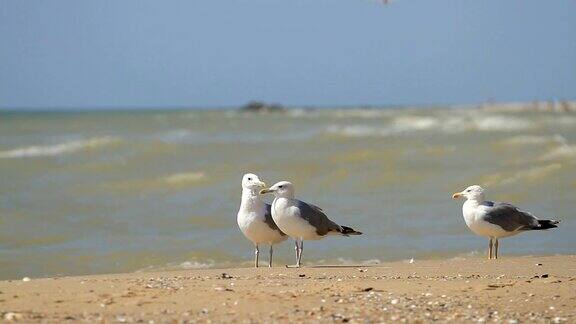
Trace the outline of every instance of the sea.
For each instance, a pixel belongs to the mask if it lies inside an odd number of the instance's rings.
[[[0,279],[163,270],[253,266],[253,246],[238,229],[236,216],[240,201],[242,174],[253,172],[269,184],[286,179],[295,185],[297,198],[321,206],[332,220],[363,232],[363,236],[327,238],[305,243],[303,258],[304,265],[378,264],[385,261],[484,257],[488,241],[469,232],[462,217],[462,201],[451,199],[453,193],[475,183],[484,186],[487,199],[513,203],[541,218],[562,220],[558,229],[525,233],[501,240],[500,256],[570,254],[576,253],[576,113],[543,111],[497,105],[488,107],[372,108],[355,107],[314,109],[296,108],[274,113],[249,113],[233,109],[191,110],[0,112]],[[275,266],[294,263],[293,242],[289,241],[275,246]],[[262,266],[266,265],[267,253],[261,253]]]

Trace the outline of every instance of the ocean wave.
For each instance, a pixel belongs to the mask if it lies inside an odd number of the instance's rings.
[[[543,178],[547,176],[551,173],[557,170],[562,168],[561,164],[556,163],[548,165],[535,167],[520,171],[516,173],[510,177],[501,182],[504,184],[513,184],[518,182],[523,183],[527,181],[527,180],[531,181],[535,181]]]
[[[383,117],[391,115],[391,111],[382,109],[364,109],[360,108],[350,109],[324,109],[294,108],[286,111],[285,115],[295,118],[318,118],[323,117],[328,118],[341,119],[350,118],[369,119]]]
[[[381,260],[377,259],[356,260],[348,258],[339,257],[335,259],[321,259],[316,261],[317,264],[325,266],[326,265],[335,265],[356,266],[371,266],[381,264],[382,262]]]
[[[112,183],[107,183],[103,185],[109,190],[112,190],[124,192],[135,193],[146,191],[158,191],[174,189],[177,190],[198,184],[198,182],[206,180],[208,178],[204,172],[196,172],[176,173],[153,178],[137,179],[121,181]]]
[[[524,135],[514,136],[504,140],[502,143],[508,145],[533,145],[553,143],[563,143],[567,140],[561,135],[557,134],[553,136],[544,136],[528,135]]]
[[[515,172],[511,174],[496,173],[489,176],[482,182],[488,186],[499,185],[509,185],[519,183],[525,183],[531,181],[535,181],[540,180],[546,177],[552,173],[562,168],[562,164],[556,163],[546,165],[533,167]]]
[[[529,129],[533,126],[531,122],[525,119],[516,117],[502,116],[487,116],[483,117],[477,118],[473,120],[475,128],[481,131],[512,131]]]
[[[357,124],[355,125],[347,125],[343,126],[339,125],[331,125],[326,128],[327,133],[337,134],[345,136],[356,137],[387,136],[418,131],[429,130],[438,127],[440,123],[438,119],[431,117],[427,117],[401,116],[393,119],[388,125],[380,126],[373,126]]]
[[[392,127],[395,132],[401,132],[417,130],[426,130],[435,128],[442,124],[440,122],[437,118],[429,117],[410,117],[406,116],[404,117],[399,117],[394,119],[393,122]]]
[[[173,185],[179,185],[188,183],[192,182],[196,182],[201,180],[206,179],[206,175],[204,173],[200,172],[190,172],[188,173],[180,173],[174,174],[164,177],[163,176],[160,180],[163,182]]]
[[[114,137],[96,137],[92,139],[71,141],[59,144],[40,146],[31,146],[9,150],[4,151],[0,151],[0,158],[20,158],[31,157],[54,156],[71,153],[83,150],[96,148],[119,143],[121,139]]]
[[[201,269],[214,268],[218,264],[214,260],[210,259],[205,260],[201,261],[194,259],[190,260],[179,263],[172,262],[164,265],[153,265],[142,268],[135,271],[136,273],[145,272],[167,271],[178,270]]]
[[[343,136],[352,137],[362,137],[383,136],[390,135],[390,132],[382,128],[363,125],[351,125],[345,126],[335,125],[331,125],[326,128],[327,133],[335,134]]]
[[[153,135],[152,134],[152,138],[159,141],[169,143],[179,143],[184,142],[188,140],[192,137],[193,133],[186,129],[174,129],[164,132],[157,133]]]
[[[357,108],[359,109],[341,109],[332,111],[332,116],[338,118],[363,118],[368,119],[384,117],[391,115],[392,112],[390,110],[380,109],[363,109]]]
[[[571,159],[576,157],[576,145],[572,145],[564,144],[560,146],[553,149],[546,154],[543,155],[539,160],[546,161],[562,159]]]
[[[180,269],[186,269],[184,270],[191,269],[203,269],[210,268],[215,266],[215,264],[214,260],[208,260],[205,262],[201,262],[194,260],[190,261],[186,261],[179,264],[178,267]]]
[[[428,131],[436,131],[448,134],[470,131],[482,131],[489,132],[500,131],[504,132],[524,130],[534,127],[534,124],[527,120],[515,117],[499,116],[445,116],[441,117],[423,116],[397,116],[379,126],[358,124],[346,125],[329,125],[326,129],[327,133],[351,137],[367,137],[382,136],[382,137]]]

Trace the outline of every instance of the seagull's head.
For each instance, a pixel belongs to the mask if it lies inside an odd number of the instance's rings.
[[[259,189],[267,187],[266,186],[266,184],[262,181],[261,181],[257,175],[250,173],[248,173],[243,175],[242,182],[242,188],[247,190],[256,191],[256,193]]]
[[[272,193],[277,197],[288,198],[293,198],[294,196],[295,191],[294,186],[293,184],[287,181],[282,181],[275,184],[269,188],[267,189],[262,189],[259,194],[263,194]]]
[[[481,186],[477,185],[472,185],[463,190],[464,191],[458,192],[453,194],[452,198],[455,199],[462,197],[464,197],[468,200],[478,200],[480,201],[484,199],[484,190]]]

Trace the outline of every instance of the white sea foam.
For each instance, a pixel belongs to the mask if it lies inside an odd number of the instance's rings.
[[[329,125],[326,130],[329,133],[336,134],[349,137],[365,137],[384,136],[389,135],[389,132],[381,128],[363,125],[349,125],[345,126],[335,125]]]
[[[193,269],[204,269],[211,268],[217,265],[214,260],[210,259],[204,261],[200,261],[193,259],[194,260],[185,261],[181,263],[170,263],[163,265],[151,265],[137,270],[134,272],[150,272],[170,270]],[[223,266],[230,265],[226,263],[221,265]]]
[[[421,116],[403,116],[392,119],[392,120],[389,124],[381,126],[372,126],[359,124],[351,125],[330,125],[325,130],[329,133],[352,137],[371,137],[380,136],[384,137],[398,134],[429,130],[439,127],[439,120],[433,117]]]
[[[4,151],[0,151],[0,158],[20,158],[31,157],[54,156],[71,153],[83,150],[96,148],[113,144],[119,143],[121,140],[115,137],[96,137],[85,140],[77,140],[58,144],[41,146],[31,146],[9,150]]]
[[[556,171],[562,168],[562,164],[558,163],[554,163],[546,165],[536,166],[511,172],[497,173],[487,176],[483,181],[484,184],[489,186],[502,185],[510,185],[518,183],[523,183],[537,181],[544,179]]]
[[[186,261],[179,264],[178,268],[185,269],[201,269],[210,268],[214,266],[215,264],[214,260],[208,260],[205,262],[201,262],[194,260],[190,261]]]
[[[404,117],[398,117],[393,120],[392,127],[393,131],[397,133],[402,132],[410,131],[425,130],[432,129],[438,127],[440,123],[438,119],[431,117],[421,116],[423,117],[410,117],[406,116]]]
[[[564,144],[560,146],[553,149],[546,154],[539,158],[543,161],[557,160],[560,159],[576,158],[576,145],[570,145]]]
[[[478,117],[473,120],[474,126],[477,129],[481,131],[508,131],[523,130],[531,128],[533,126],[531,122],[522,118],[514,117],[502,116],[494,115],[492,116],[486,116]]]
[[[348,258],[338,257],[340,258],[332,259],[321,259],[316,261],[317,264],[326,265],[335,265],[333,264],[342,265],[377,265],[382,263],[382,261],[378,259],[373,259],[361,260],[359,261]]]
[[[523,170],[517,172],[511,176],[507,177],[499,183],[503,184],[507,184],[522,183],[528,181],[534,181],[542,178],[547,176],[557,170],[561,169],[562,165],[558,163],[543,166],[539,166]]]
[[[544,136],[528,135],[524,135],[514,136],[504,140],[502,143],[508,145],[534,145],[551,143],[555,142],[559,143],[563,143],[567,140],[562,136],[558,134],[552,136]]]
[[[423,116],[400,116],[393,118],[388,122],[385,122],[380,126],[358,124],[346,125],[330,125],[325,129],[329,133],[352,137],[371,137],[380,136],[384,137],[394,135],[409,134],[418,132],[433,131],[437,131],[448,134],[453,133],[460,133],[468,131],[484,131],[488,132],[503,131],[516,131],[529,129],[534,127],[533,123],[523,118],[493,115],[494,116],[484,116],[475,115],[471,116],[445,116],[441,117]]]
[[[188,173],[180,173],[174,174],[161,178],[161,180],[169,184],[183,184],[192,182],[196,182],[202,180],[206,178],[205,174],[201,172],[190,172]]]
[[[471,113],[452,113],[439,118],[440,123],[439,128],[446,133],[459,133],[468,131],[501,132],[505,132],[525,130],[534,128],[535,124],[529,120],[524,118],[500,115],[478,114],[477,112]]]

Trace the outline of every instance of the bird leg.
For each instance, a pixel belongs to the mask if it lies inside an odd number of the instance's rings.
[[[255,252],[254,250],[255,256],[255,265],[256,269],[258,267],[258,263],[259,251],[258,244],[255,244]]]
[[[497,259],[498,259],[498,255],[499,243],[498,239],[495,239],[494,246],[494,258]]]
[[[288,265],[285,266],[288,268],[300,267],[301,254],[302,252],[303,241],[302,240],[299,247],[298,240],[299,239],[295,239],[295,246],[296,260],[296,264],[292,266]]]
[[[301,265],[301,260],[303,249],[303,239],[301,239],[300,242],[299,252],[298,254],[297,267],[300,267]]]
[[[297,263],[299,256],[299,252],[298,239],[295,239],[295,247],[296,261]]]
[[[269,268],[273,267],[272,266],[273,249],[273,245],[271,244],[270,244],[269,257]]]
[[[489,244],[488,255],[488,259],[492,259],[493,249],[493,242],[492,238],[489,238]]]

